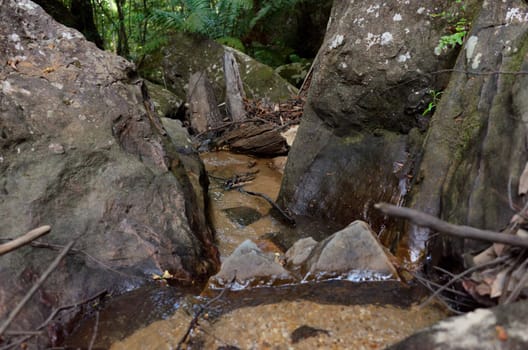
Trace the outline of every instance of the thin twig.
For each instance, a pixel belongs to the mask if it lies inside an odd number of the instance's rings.
[[[483,230],[468,226],[451,224],[433,216],[410,208],[400,207],[386,203],[377,203],[374,207],[388,215],[408,219],[417,225],[427,227],[440,232],[459,237],[490,242],[499,243],[526,248],[528,248],[528,239],[522,238],[518,236],[501,233],[487,230]]]
[[[41,276],[15,308],[9,315],[4,323],[0,327],[0,336],[2,335],[14,319],[25,305],[30,299],[33,295],[40,287],[49,276],[56,268],[72,247],[75,242],[73,239],[65,247],[48,268]]]
[[[517,299],[517,298],[522,290],[526,285],[528,282],[528,273],[524,272],[523,276],[509,296],[508,296],[504,302],[506,304],[508,304]],[[526,259],[521,265],[519,268],[525,268],[528,263],[528,259]]]
[[[33,333],[41,332],[55,317],[61,311],[80,306],[100,297],[107,293],[106,289],[99,292],[94,295],[72,304],[66,305],[61,306],[52,311],[45,321],[42,322],[36,329],[37,331]],[[21,344],[38,334],[28,334],[28,336],[22,338],[13,343],[0,348],[0,350],[7,350],[16,347]],[[4,334],[10,335],[9,330]]]
[[[294,218],[292,217],[277,204],[268,196],[262,193],[249,191],[242,188],[238,188],[239,191],[253,196],[257,196],[262,198],[268,202],[271,206],[277,210],[290,225],[295,226],[296,223]]]
[[[502,256],[483,264],[474,266],[466,270],[461,273],[456,275],[449,281],[437,290],[422,303],[419,305],[423,307],[428,304],[432,300],[454,283],[459,280],[463,277],[473,272],[484,268],[490,266],[503,262],[509,259],[509,256]]]
[[[0,245],[0,256],[6,253],[16,249],[28,243],[49,232],[51,228],[48,224],[43,226],[39,227],[30,231],[23,235],[7,243]]]
[[[95,343],[95,341],[97,337],[99,322],[99,311],[97,311],[96,314],[96,316],[94,328],[93,332],[88,349],[88,350],[92,350]]]
[[[204,312],[215,302],[221,298],[222,298],[225,293],[229,290],[232,284],[236,279],[236,273],[235,275],[229,284],[225,286],[221,293],[207,302],[203,307],[202,305],[195,314],[188,327],[185,333],[178,343],[176,347],[177,350],[181,350],[183,345],[188,339],[190,334],[194,328],[198,325],[199,319]]]
[[[435,287],[437,287],[439,288],[443,286],[440,284],[427,279],[416,274],[413,274],[411,273],[412,276],[418,280],[423,283],[427,283]],[[445,290],[451,293],[464,297],[468,297],[468,294],[452,288],[446,288]]]
[[[130,274],[117,270],[83,250],[77,249],[71,249],[69,253],[77,253],[82,254],[96,263],[100,265],[104,268],[115,273],[122,275],[126,277],[138,279],[145,279],[142,277]],[[42,248],[47,248],[57,250],[63,249],[63,246],[54,244],[37,241],[33,241],[35,242],[31,242],[31,246]]]

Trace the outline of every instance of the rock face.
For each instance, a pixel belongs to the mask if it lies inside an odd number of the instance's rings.
[[[446,350],[486,350],[501,349],[505,350],[524,349],[528,348],[528,335],[526,331],[526,314],[528,310],[528,304],[525,300],[514,304],[504,305],[491,309],[479,309],[461,316],[455,317],[442,321],[431,327],[417,333],[397,344],[387,349],[394,350],[441,349]]]
[[[193,88],[188,86],[190,74],[201,71],[206,73],[213,86],[218,101],[224,101],[225,84],[222,61],[225,49],[233,51],[238,62],[245,91],[248,98],[268,98],[275,102],[287,99],[293,94],[297,92],[296,88],[284,80],[269,67],[256,61],[243,53],[223,46],[212,40],[201,36],[183,33],[176,33],[159,53],[151,55],[145,58],[138,68],[141,76],[166,87],[182,99],[186,100],[186,91]]]
[[[327,219],[344,225],[359,218],[370,223],[375,231],[379,231],[384,219],[371,206],[378,201],[401,202],[407,190],[407,180],[426,124],[421,115],[429,90],[441,88],[442,81],[437,76],[426,73],[446,67],[451,56],[434,56],[434,49],[446,23],[443,18],[431,18],[431,14],[448,10],[445,4],[428,4],[418,1],[398,1],[387,7],[377,0],[368,2],[335,1],[324,43],[320,50],[303,117],[296,140],[290,152],[280,195],[279,202],[297,214]]]
[[[254,285],[258,285],[262,283],[269,283],[278,280],[286,280],[291,279],[289,272],[282,267],[282,265],[275,261],[273,253],[265,253],[259,249],[257,245],[250,240],[246,240],[223,262],[220,271],[209,280],[213,287],[220,286],[228,286],[233,282],[243,286]]]
[[[304,278],[311,278],[345,276],[349,278],[359,280],[384,276],[386,278],[397,278],[397,273],[384,250],[367,223],[360,221],[355,221],[344,229],[335,233],[323,241],[316,244],[310,239],[303,239],[294,244],[286,254],[288,261],[294,266],[299,265]]]
[[[1,239],[12,238],[40,225],[49,224],[53,230],[40,241],[59,246],[75,239],[75,251],[67,256],[39,291],[40,297],[32,300],[18,317],[11,329],[30,330],[47,318],[52,308],[80,301],[102,290],[128,289],[144,282],[151,272],[168,270],[180,278],[187,279],[203,276],[214,271],[218,262],[216,250],[212,245],[212,235],[203,211],[205,200],[202,187],[206,182],[202,167],[186,144],[169,137],[156,116],[145,108],[148,98],[130,63],[119,57],[99,50],[77,32],[56,23],[39,6],[28,0],[7,0],[0,3],[0,54],[4,63],[0,68],[0,207]],[[54,250],[27,246],[0,257],[0,319],[5,317],[57,254]]]
[[[501,2],[483,2],[478,16],[472,20],[473,26],[455,66],[456,71],[468,73],[454,73],[432,120],[410,206],[442,218],[450,222],[478,227],[483,229],[500,230],[509,222],[513,212],[510,208],[509,201],[521,209],[524,201],[517,194],[520,176],[528,158],[525,141],[528,106],[528,77],[524,74],[510,74],[515,71],[528,71],[527,46],[528,23],[526,19],[528,7],[524,2],[510,0]],[[460,252],[476,250],[482,245],[458,239],[441,236],[429,245],[436,256],[460,256]],[[428,236],[428,230],[410,227],[410,240],[424,243]],[[498,27],[488,27],[487,23],[505,23]]]

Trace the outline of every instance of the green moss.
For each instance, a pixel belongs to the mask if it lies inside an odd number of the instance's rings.
[[[354,133],[353,135],[349,135],[341,138],[341,143],[344,145],[360,144],[364,139],[364,134],[358,133]]]

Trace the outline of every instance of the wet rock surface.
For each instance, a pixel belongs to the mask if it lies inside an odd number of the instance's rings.
[[[434,56],[434,49],[446,24],[444,19],[432,19],[430,14],[447,10],[448,3],[427,4],[416,1],[407,2],[399,1],[390,6],[383,5],[381,1],[367,2],[334,2],[326,37],[319,53],[297,139],[290,151],[278,202],[291,209],[294,213],[336,222],[343,227],[354,220],[361,219],[372,225],[375,232],[379,232],[384,224],[394,232],[399,229],[393,222],[389,223],[371,206],[378,201],[399,203],[406,194],[408,177],[422,137],[424,126],[420,108],[415,108],[415,94],[427,95],[427,89],[439,89],[445,81],[425,73],[447,67],[452,56]]]
[[[461,349],[468,350],[484,350],[501,349],[508,350],[528,348],[528,334],[526,330],[526,320],[525,316],[528,311],[528,304],[525,300],[514,304],[503,305],[490,309],[478,309],[461,316],[453,317],[442,321],[424,330],[417,333],[388,349],[395,350],[436,349],[455,350]]]
[[[523,194],[518,193],[519,180],[526,163],[527,155],[524,143],[526,136],[526,123],[522,118],[528,111],[528,81],[525,74],[507,76],[502,74],[488,74],[483,72],[522,72],[528,68],[526,36],[528,32],[528,22],[513,13],[525,14],[528,10],[526,3],[515,1],[505,1],[478,5],[478,15],[472,21],[472,29],[467,35],[467,41],[453,69],[469,74],[454,74],[433,117],[427,140],[424,145],[423,157],[419,170],[419,179],[413,191],[410,206],[453,223],[472,226],[489,230],[500,231],[509,223],[512,213],[511,203],[521,203]],[[449,258],[482,249],[485,245],[480,242],[439,235],[427,243],[433,253],[433,261],[437,261],[444,257]],[[430,230],[413,226],[409,231],[411,239],[425,245]],[[486,28],[486,23],[506,23],[498,28]]]
[[[318,278],[324,276],[328,277],[332,276],[349,275],[353,272],[367,276],[372,274],[373,278],[376,276],[385,276],[385,278],[397,278],[397,274],[396,270],[390,261],[383,247],[379,242],[369,226],[365,222],[355,221],[344,229],[334,234],[323,241],[313,246],[309,256],[303,263],[301,270],[310,275],[304,277]],[[299,257],[292,253],[291,263],[304,260],[304,251],[301,251]]]
[[[285,270],[276,258],[275,254],[263,252],[253,241],[246,240],[228,257],[222,261],[222,265],[220,271],[215,275],[210,278],[209,283],[213,286],[232,288],[236,288],[236,286],[246,286],[262,284],[270,284],[274,282],[291,280],[289,272]]]
[[[59,306],[78,302],[104,290],[129,290],[143,283],[152,272],[169,270],[179,278],[188,280],[214,271],[218,261],[210,230],[203,211],[204,202],[203,189],[194,190],[193,185],[204,185],[200,182],[199,163],[184,162],[185,144],[178,145],[164,131],[158,118],[149,114],[145,108],[149,101],[131,63],[108,52],[101,51],[75,31],[58,24],[32,1],[3,1],[0,13],[0,50],[7,63],[0,66],[0,221],[2,225],[1,239],[12,238],[43,224],[50,224],[53,230],[40,241],[51,244],[52,249],[25,247],[0,257],[0,280],[7,283],[0,283],[0,319],[4,319],[57,254],[57,250],[71,240],[76,240],[74,250],[62,262],[40,289],[40,297],[32,299],[13,324],[11,329],[32,330]],[[76,312],[70,312],[62,316],[62,322],[67,322]],[[59,322],[51,336],[61,338]]]

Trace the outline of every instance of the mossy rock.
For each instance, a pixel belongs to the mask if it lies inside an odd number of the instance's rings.
[[[284,100],[297,93],[297,89],[273,71],[273,69],[232,48],[223,46],[215,41],[199,35],[184,33],[176,33],[168,40],[168,44],[157,52],[148,55],[139,64],[138,68],[140,75],[158,84],[165,86],[181,100],[185,100],[188,88],[188,81],[191,74],[200,71],[205,72],[212,84],[217,98],[220,102],[225,99],[225,84],[223,74],[223,57],[225,50],[232,51],[237,59],[247,98],[267,98],[275,102]]]

